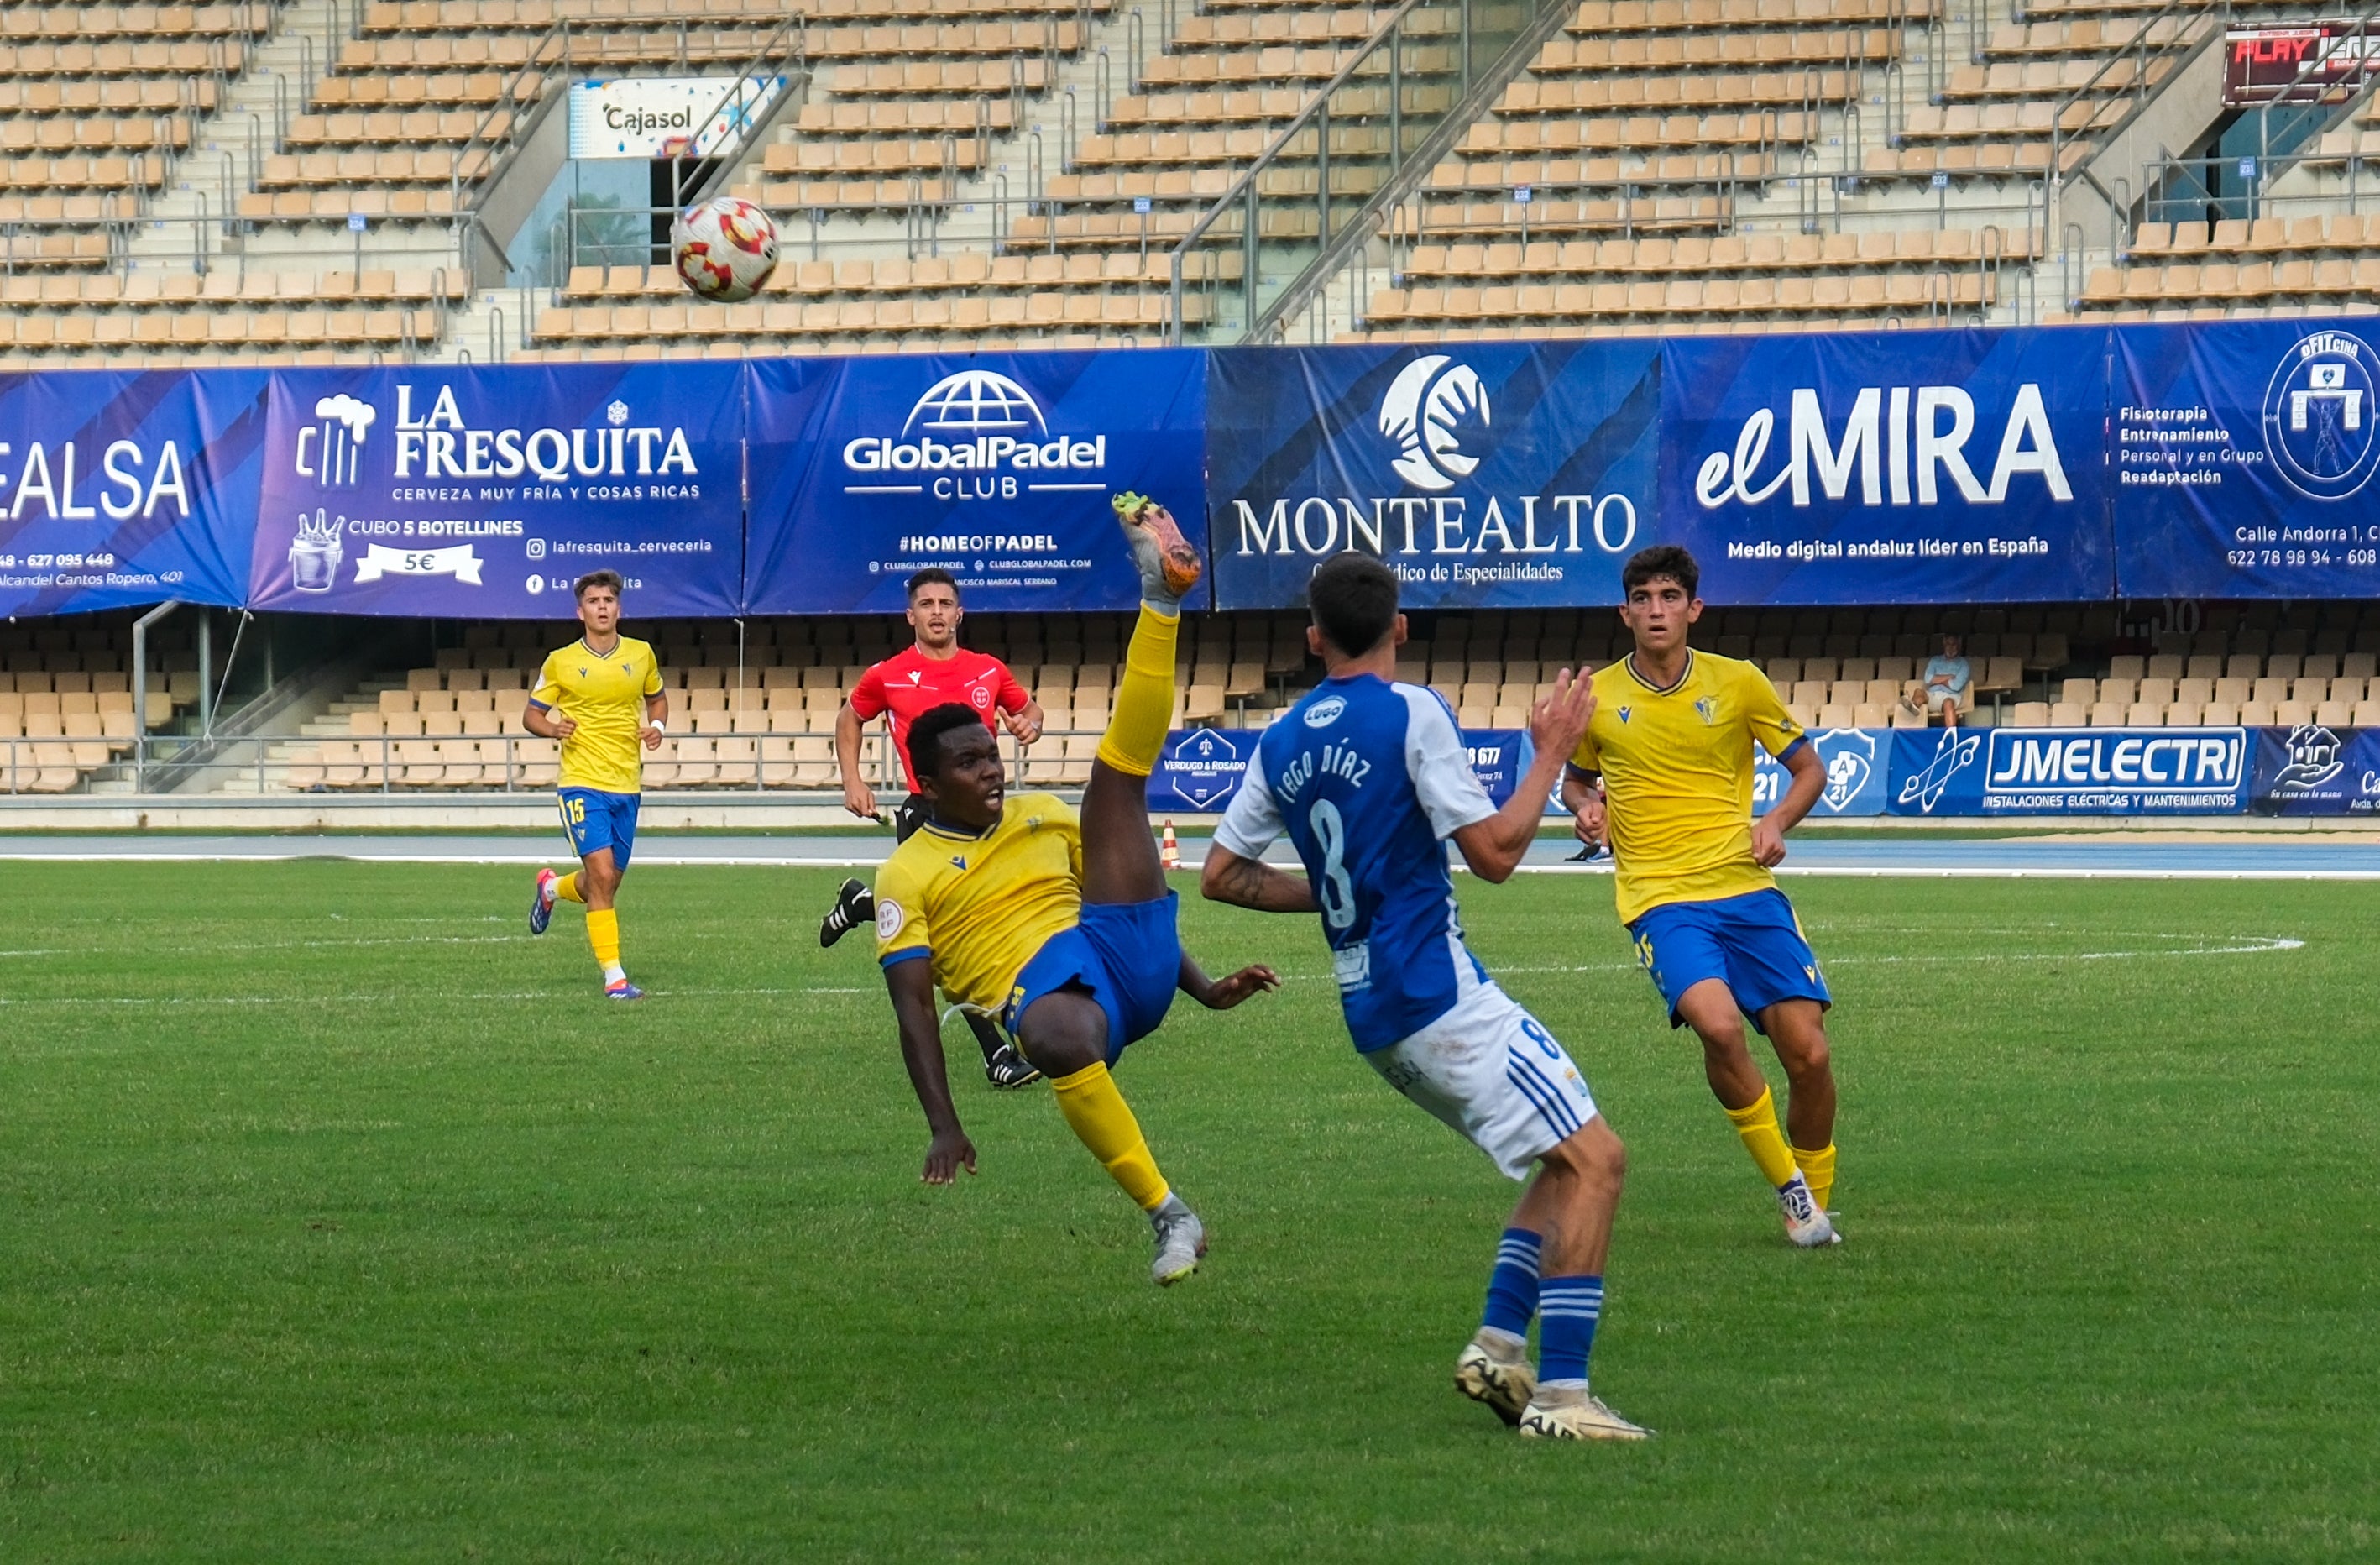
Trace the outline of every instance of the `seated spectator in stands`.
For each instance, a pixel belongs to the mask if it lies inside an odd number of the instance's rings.
[[[1926,663],[1918,680],[1911,684],[1902,696],[1903,707],[1920,716],[1939,712],[1944,727],[1958,727],[1973,678],[1972,663],[1962,655],[1961,637],[1948,634],[1942,638],[1943,651]]]

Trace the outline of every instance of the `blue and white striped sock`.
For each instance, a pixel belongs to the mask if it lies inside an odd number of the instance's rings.
[[[1603,1302],[1603,1279],[1598,1276],[1546,1277],[1542,1281],[1539,1307],[1541,1320],[1539,1385],[1585,1387],[1588,1377],[1588,1359]]]
[[[1502,1234],[1487,1296],[1483,1325],[1525,1341],[1529,1324],[1538,1305],[1541,1235],[1526,1229],[1508,1228]]]

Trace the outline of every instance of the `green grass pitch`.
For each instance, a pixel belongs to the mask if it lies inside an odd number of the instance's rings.
[[[641,1008],[602,1002],[573,908],[540,942],[521,931],[526,870],[319,862],[270,866],[10,865],[0,916],[0,1559],[32,1560],[2350,1560],[2380,1556],[2380,1349],[2373,892],[2354,885],[1807,879],[1790,885],[1839,993],[1842,1249],[1799,1254],[1627,952],[1605,880],[1536,876],[1463,890],[1476,949],[1572,1048],[1633,1156],[1595,1365],[1597,1389],[1660,1436],[1639,1449],[1524,1444],[1449,1388],[1512,1192],[1476,1153],[1388,1090],[1348,1049],[1314,925],[1184,902],[1184,936],[1211,965],[1268,959],[1290,976],[1284,992],[1220,1017],[1185,1005],[1119,1073],[1163,1166],[1211,1227],[1208,1269],[1174,1291],[1148,1284],[1146,1227],[1067,1134],[1045,1091],[992,1096],[955,1026],[952,1052],[982,1173],[950,1191],[917,1184],[925,1140],[865,942],[820,952],[812,931],[836,873],[647,867],[630,875],[622,921]]]

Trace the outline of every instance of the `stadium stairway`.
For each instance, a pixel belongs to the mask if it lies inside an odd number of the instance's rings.
[[[377,711],[382,692],[405,688],[402,673],[363,681],[293,725],[282,725],[289,729],[285,737],[277,737],[266,746],[260,768],[227,770],[213,791],[226,797],[280,797],[291,789],[292,766],[312,763],[323,742],[346,738],[353,730],[355,713]]]

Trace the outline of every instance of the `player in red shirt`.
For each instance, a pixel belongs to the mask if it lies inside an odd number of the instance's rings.
[[[907,747],[908,728],[916,718],[942,704],[960,703],[972,707],[995,732],[1002,725],[1026,746],[1042,736],[1044,711],[999,658],[960,648],[956,637],[963,615],[955,579],[945,570],[928,566],[908,578],[906,618],[917,635],[914,646],[868,668],[838,713],[834,741],[846,809],[863,819],[882,819],[878,800],[859,773],[859,745],[865,724],[880,715],[888,715],[895,751],[910,791],[895,815],[896,841],[905,841],[924,819],[926,804],[917,792]],[[984,1055],[987,1077],[996,1088],[1028,1085],[1041,1074],[1001,1035],[990,1018],[967,1011],[965,1016]],[[874,897],[862,880],[845,880],[835,904],[820,924],[820,945],[832,946],[852,928],[875,921]]]

